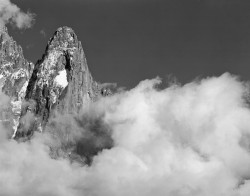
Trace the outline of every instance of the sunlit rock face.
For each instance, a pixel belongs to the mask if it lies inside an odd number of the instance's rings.
[[[15,133],[19,124],[19,120],[21,112],[21,106],[24,99],[26,93],[26,89],[34,67],[32,63],[25,60],[22,49],[9,35],[6,27],[0,27],[0,85],[2,92],[3,92],[10,97],[10,104],[7,108],[4,115],[3,113],[1,118],[11,127]]]
[[[37,62],[34,69],[31,79],[29,81],[25,98],[27,101],[32,100],[36,101],[34,105],[26,105],[23,109],[23,115],[25,115],[27,111],[31,111],[36,117],[36,127],[41,131],[46,124],[53,111],[64,113],[74,114],[78,113],[81,108],[87,107],[90,102],[95,100],[101,93],[100,85],[94,81],[88,68],[85,56],[81,43],[72,29],[68,27],[60,27],[55,33],[53,37],[49,41],[42,59]]]

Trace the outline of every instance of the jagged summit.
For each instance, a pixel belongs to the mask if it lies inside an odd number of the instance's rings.
[[[97,82],[94,81],[88,67],[84,52],[81,43],[72,29],[68,27],[60,27],[54,34],[48,43],[44,54],[41,60],[36,63],[33,73],[28,85],[26,93],[26,100],[35,100],[36,104],[35,106],[25,106],[24,111],[31,110],[37,118],[37,127],[43,128],[54,111],[62,113],[69,113],[74,114],[78,113],[81,108],[87,107],[90,102],[95,100],[99,96],[101,91]]]
[[[65,26],[61,26],[63,27],[59,27],[55,32],[55,36],[57,34],[63,33],[62,34],[68,33],[72,35],[72,34],[76,35],[74,31],[71,27]]]
[[[38,60],[35,66],[31,63],[24,59],[21,47],[17,45],[15,41],[8,35],[8,31],[6,27],[0,28],[0,82],[2,91],[6,94],[11,97],[11,104],[9,112],[13,114],[7,115],[14,120],[13,125],[14,133],[13,137],[17,138],[28,133],[31,133],[35,130],[43,130],[49,119],[54,113],[73,114],[77,114],[82,109],[87,108],[89,104],[97,99],[101,96],[106,96],[110,93],[104,93],[102,85],[94,81],[88,67],[85,55],[81,43],[78,39],[72,28],[64,26],[57,29],[57,30],[49,41],[41,60]],[[35,120],[28,131],[21,118],[30,112],[35,116]]]
[[[55,32],[54,36],[62,34],[72,36],[76,36],[75,32],[74,31],[71,27],[65,26],[61,26],[63,27],[59,27]]]
[[[62,50],[78,48],[80,47],[81,43],[78,41],[77,36],[73,30],[72,28],[65,26],[57,29],[53,36],[48,43],[47,48],[47,50],[57,49]]]
[[[33,71],[33,63],[29,62],[24,58],[22,48],[15,42],[11,36],[9,36],[7,28],[3,25],[0,30],[0,87],[3,92],[10,97],[11,101],[9,108],[5,113],[3,117],[13,128],[15,132],[19,123],[19,119],[21,112],[21,105],[25,95],[28,82],[30,78]]]

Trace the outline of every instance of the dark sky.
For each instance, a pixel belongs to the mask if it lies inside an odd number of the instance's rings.
[[[203,77],[217,75],[227,72],[239,75],[246,80],[250,79],[250,0],[244,0],[21,0],[11,0],[25,11],[29,10],[37,14],[36,21],[33,27],[25,31],[10,28],[11,35],[22,45],[26,58],[34,62],[41,58],[48,40],[57,28],[64,25],[72,27],[82,42],[87,58],[88,64],[94,78],[101,82],[117,82],[119,86],[133,87],[141,80],[158,76],[164,78],[168,75],[175,75],[182,83],[190,81],[196,77]],[[45,30],[45,37],[39,32]]]

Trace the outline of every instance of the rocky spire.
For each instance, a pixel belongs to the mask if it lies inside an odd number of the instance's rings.
[[[72,29],[68,27],[62,27],[58,29],[48,43],[44,54],[41,59],[34,65],[26,60],[23,56],[22,48],[9,36],[6,27],[0,27],[0,87],[3,92],[10,97],[10,105],[5,114],[0,116],[0,119],[8,121],[14,130],[13,137],[18,138],[23,135],[26,136],[30,134],[35,130],[42,130],[45,126],[49,118],[55,112],[73,114],[77,114],[80,109],[88,107],[89,103],[95,100],[100,96],[107,96],[111,93],[106,84],[102,85],[94,81],[88,67],[84,52],[81,43]],[[27,128],[23,122],[28,111],[33,116],[35,116],[35,120],[32,124],[27,133]]]
[[[34,100],[36,104],[32,106],[25,106],[24,111],[28,110],[33,112],[37,118],[36,125],[40,129],[45,126],[52,111],[56,111],[64,113],[77,113],[83,107],[87,107],[89,103],[95,99],[101,92],[97,83],[93,81],[92,76],[88,68],[85,56],[81,43],[72,29],[68,27],[60,27],[55,33],[53,37],[49,41],[42,59],[37,62],[27,88],[26,96],[26,100]]]
[[[9,35],[6,27],[2,26],[0,29],[0,87],[3,92],[10,97],[11,102],[9,107],[5,114],[1,117],[6,118],[5,121],[9,121],[9,124],[13,127],[14,131],[16,131],[18,124],[20,116],[21,110],[21,105],[25,95],[29,79],[33,70],[33,63],[29,62],[24,58],[22,49]]]

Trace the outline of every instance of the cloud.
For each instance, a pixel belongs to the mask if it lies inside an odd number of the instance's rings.
[[[26,13],[24,12],[18,7],[14,4],[9,1],[11,0],[0,0],[0,27],[9,23],[14,26],[20,29],[24,28],[30,28],[32,25],[34,21],[35,14],[28,12]]]
[[[106,97],[95,103],[78,117],[67,117],[58,116],[53,119],[54,123],[46,133],[36,133],[30,142],[17,142],[6,138],[8,130],[1,128],[0,147],[0,189],[1,195],[32,195],[36,196],[45,195],[59,196],[68,195],[76,196],[80,195],[97,196],[125,196],[129,195],[146,196],[154,195],[159,196],[217,196],[221,195],[232,196],[248,196],[250,189],[250,111],[247,102],[249,94],[248,89],[248,83],[239,81],[236,77],[229,74],[223,74],[222,76],[203,79],[183,85],[173,84],[169,87],[161,90],[156,87],[161,82],[158,78],[140,82],[134,89],[120,92],[110,97]],[[112,140],[112,145],[107,148],[103,146],[97,153],[93,154],[93,161],[88,165],[71,159],[67,156],[61,156],[51,158],[51,146],[56,146],[58,140],[65,144],[65,138],[70,138],[70,143],[77,143],[84,138],[91,138],[91,129],[95,132],[95,139],[103,135]],[[63,137],[57,137],[62,133]]]

